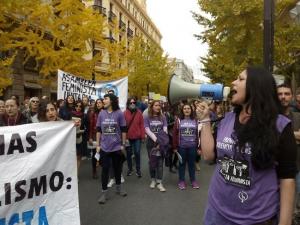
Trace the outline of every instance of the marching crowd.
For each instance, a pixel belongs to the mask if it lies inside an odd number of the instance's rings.
[[[42,99],[32,97],[21,104],[15,95],[5,101],[0,100],[0,126],[12,126],[24,124],[50,121],[73,120],[76,128],[76,149],[78,170],[83,157],[91,157],[92,166],[91,175],[94,179],[98,178],[98,167],[101,166],[101,179],[102,191],[98,202],[103,205],[108,199],[108,188],[115,183],[116,193],[122,196],[127,195],[122,183],[124,174],[131,176],[134,172],[138,178],[142,178],[141,167],[141,145],[145,142],[149,161],[150,189],[157,188],[161,193],[166,191],[163,181],[164,166],[169,167],[169,171],[175,173],[178,168],[178,188],[184,191],[189,183],[194,189],[200,189],[195,174],[199,167],[200,156],[216,166],[209,189],[207,205],[204,220],[204,225],[256,225],[291,224],[293,211],[300,211],[300,156],[300,152],[300,88],[294,94],[291,87],[286,84],[276,85],[273,76],[261,67],[247,67],[232,84],[232,90],[230,96],[230,103],[209,101],[201,98],[183,100],[171,106],[158,100],[150,100],[146,103],[139,101],[134,97],[128,97],[125,111],[120,110],[118,97],[109,91],[102,99],[93,100],[86,97],[75,101],[72,95],[52,103],[45,95]],[[189,182],[184,174],[188,167]],[[123,165],[126,161],[127,171],[123,171]],[[294,208],[295,195],[297,200]],[[135,172],[133,167],[134,158]]]

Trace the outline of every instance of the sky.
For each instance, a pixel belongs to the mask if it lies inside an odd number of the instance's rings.
[[[171,57],[175,57],[179,59],[183,59],[186,65],[193,69],[195,79],[196,78],[202,78],[200,70],[200,56],[205,56],[207,53],[208,46],[204,44],[193,36],[195,34],[199,34],[203,28],[193,19],[191,11],[200,12],[200,9],[197,3],[197,0],[147,0],[147,10],[148,14],[163,36],[161,43],[161,45],[165,52]]]

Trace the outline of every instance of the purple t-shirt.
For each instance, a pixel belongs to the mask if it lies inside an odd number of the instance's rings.
[[[197,139],[197,129],[198,125],[196,120],[188,119],[182,119],[184,120],[180,120],[179,127],[179,147],[185,148],[196,147],[198,142]]]
[[[210,205],[214,207],[221,215],[230,221],[237,224],[249,225],[259,223],[271,218],[279,212],[279,181],[276,172],[275,167],[264,170],[256,170],[251,161],[251,145],[246,145],[241,154],[237,154],[236,160],[233,160],[234,153],[235,139],[232,135],[234,130],[234,126],[236,115],[235,113],[228,113],[220,123],[218,130],[216,143],[218,162],[210,185],[208,201]],[[285,117],[279,114],[277,121],[277,128],[280,134],[290,121]]]
[[[114,111],[112,112],[108,112],[107,110],[103,110],[99,113],[96,126],[101,128],[101,135],[100,144],[101,150],[105,151],[106,152],[112,152],[120,150],[122,142],[121,129],[119,128],[127,126],[126,125],[126,123],[124,115],[121,110]]]
[[[161,117],[154,116],[154,117],[145,116],[144,121],[144,125],[146,129],[148,127],[153,134],[154,132],[155,136],[158,132],[163,130],[163,127],[167,127],[167,123],[166,118],[163,114]]]

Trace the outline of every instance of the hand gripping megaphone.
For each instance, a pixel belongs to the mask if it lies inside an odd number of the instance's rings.
[[[199,97],[207,98],[208,99],[221,101],[226,100],[228,95],[230,91],[230,87],[225,87],[221,84],[195,84],[186,82],[181,79],[175,74],[173,74],[170,79],[168,87],[168,100],[171,105],[180,100],[183,99]]]

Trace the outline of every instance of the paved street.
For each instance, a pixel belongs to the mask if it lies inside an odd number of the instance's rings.
[[[100,192],[100,181],[91,179],[91,163],[89,159],[83,161],[79,176],[80,181],[79,186],[80,209],[81,225],[201,225],[207,197],[207,192],[210,178],[214,167],[201,162],[201,171],[196,173],[200,186],[200,190],[194,190],[189,186],[184,192],[177,188],[178,175],[170,173],[166,167],[164,173],[165,186],[168,192],[160,193],[157,188],[153,190],[149,188],[150,180],[148,170],[146,151],[142,148],[142,169],[143,177],[139,179],[134,175],[127,177],[125,176],[126,181],[124,186],[129,195],[125,198],[118,196],[114,193],[114,186],[110,191],[110,200],[104,205],[100,205],[96,202]],[[128,166],[124,165],[124,174]]]

